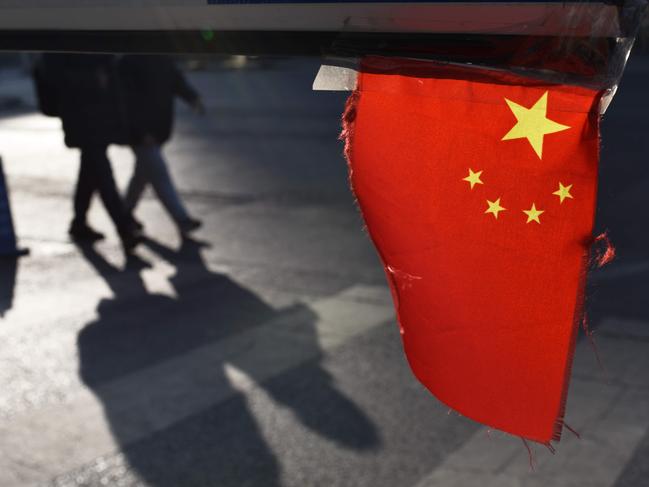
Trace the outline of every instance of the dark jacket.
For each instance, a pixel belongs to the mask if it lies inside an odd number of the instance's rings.
[[[126,55],[120,61],[120,70],[123,92],[127,108],[129,132],[129,142],[132,146],[141,144],[145,136],[152,136],[161,145],[171,137],[174,120],[174,97],[178,96],[189,104],[195,103],[199,98],[197,93],[188,83],[184,76],[169,57],[150,55]]]
[[[82,147],[92,145],[108,145],[112,143],[126,143],[126,132],[124,116],[124,106],[121,100],[116,62],[114,56],[106,55],[59,54],[45,54],[42,59],[43,75],[49,78],[56,93],[56,113],[61,118],[65,136],[65,144],[70,147]]]

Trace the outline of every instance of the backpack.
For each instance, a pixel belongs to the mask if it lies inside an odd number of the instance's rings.
[[[47,116],[54,117],[60,116],[58,104],[58,96],[56,83],[52,80],[51,76],[47,75],[45,67],[42,61],[38,61],[34,66],[32,70],[32,75],[34,82],[37,104],[41,113]]]

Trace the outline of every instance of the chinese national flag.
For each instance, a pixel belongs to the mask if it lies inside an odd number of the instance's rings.
[[[582,308],[583,288],[595,208],[599,142],[599,91],[545,82],[491,70],[376,57],[364,59],[356,92],[350,97],[343,124],[352,185],[371,237],[381,257],[392,289],[407,358],[415,375],[438,399],[467,417],[515,435],[545,443],[560,437],[574,344]]]

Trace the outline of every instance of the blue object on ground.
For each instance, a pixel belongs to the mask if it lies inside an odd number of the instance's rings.
[[[9,200],[9,193],[6,185],[2,163],[2,159],[0,157],[0,257],[22,256],[29,253],[29,249],[21,249],[17,247],[15,234],[13,226],[13,222]]]

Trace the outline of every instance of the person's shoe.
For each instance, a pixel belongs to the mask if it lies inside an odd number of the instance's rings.
[[[104,239],[104,235],[101,233],[96,231],[89,226],[85,223],[77,223],[73,222],[70,227],[68,232],[72,240],[79,242],[93,242]]]
[[[202,221],[197,219],[192,218],[188,218],[178,222],[178,226],[181,234],[185,235],[192,232],[196,230],[202,226]]]

